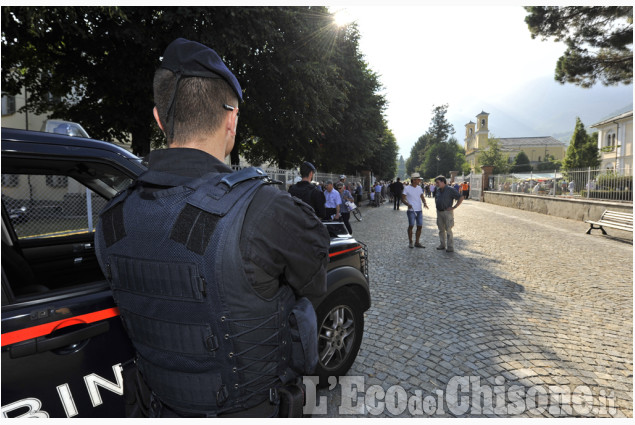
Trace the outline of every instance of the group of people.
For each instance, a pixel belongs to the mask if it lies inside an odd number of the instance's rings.
[[[348,232],[352,235],[352,228],[350,224],[350,220],[351,208],[355,201],[353,191],[356,192],[359,187],[361,193],[361,185],[352,190],[347,183],[345,175],[340,175],[340,181],[334,184],[331,180],[327,181],[322,185],[314,185],[312,182],[317,172],[316,168],[311,162],[305,161],[300,165],[300,172],[301,180],[289,188],[289,193],[312,207],[317,217],[323,220],[333,220],[343,222]]]
[[[453,235],[454,217],[453,211],[457,209],[464,200],[464,196],[458,192],[455,188],[447,184],[447,179],[443,176],[439,176],[435,178],[433,191],[437,213],[437,225],[439,233],[440,245],[435,249],[450,252],[454,251]],[[420,185],[422,179],[419,173],[414,172],[411,176],[411,184],[404,187],[401,197],[403,202],[407,207],[409,248],[426,248],[420,243],[423,221],[423,208],[428,208],[424,191]],[[413,230],[416,222],[417,227],[415,235],[415,240],[413,244]]]

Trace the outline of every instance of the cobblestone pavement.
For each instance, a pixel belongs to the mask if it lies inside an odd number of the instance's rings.
[[[362,207],[364,221],[358,222],[351,217],[354,236],[369,246],[372,307],[365,315],[365,332],[360,352],[348,375],[362,377],[358,388],[344,382],[318,391],[318,396],[326,396],[327,411],[313,417],[397,416],[468,417],[510,416],[535,417],[589,416],[598,417],[633,417],[633,250],[631,234],[618,238],[584,234],[588,227],[585,223],[468,200],[455,213],[455,253],[434,250],[439,243],[433,199],[427,199],[432,210],[424,210],[423,249],[408,248],[406,208],[396,211],[387,203],[378,208]],[[357,393],[357,399],[346,394],[345,387]],[[460,392],[458,401],[451,395],[456,387]],[[565,396],[558,404],[558,386]],[[609,235],[620,233],[607,228]],[[494,411],[484,408],[493,405]]]

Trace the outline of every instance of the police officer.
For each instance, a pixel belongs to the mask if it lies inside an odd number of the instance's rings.
[[[125,398],[141,415],[157,417],[222,416],[259,417],[278,416],[281,405],[297,407],[298,388],[294,385],[302,374],[310,374],[317,363],[317,325],[314,311],[306,296],[320,296],[325,292],[329,234],[308,206],[276,188],[260,169],[250,168],[234,173],[222,161],[233,149],[242,91],[239,83],[215,51],[199,43],[179,38],[167,47],[154,77],[155,119],[167,138],[168,149],[152,151],[147,158],[149,168],[131,187],[111,200],[102,212],[96,233],[96,250],[101,267],[109,281],[125,327],[136,350],[136,371],[124,374]],[[131,389],[129,376],[134,376],[136,388]]]
[[[294,196],[300,199],[309,205],[314,209],[316,215],[321,219],[325,219],[326,215],[325,204],[326,200],[323,192],[311,183],[316,172],[316,168],[311,162],[306,161],[301,164],[300,169],[301,181],[293,185],[289,189],[289,193]]]

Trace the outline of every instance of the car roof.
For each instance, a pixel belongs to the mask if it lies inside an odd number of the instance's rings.
[[[7,128],[1,128],[2,150],[6,150],[4,142],[17,141],[23,143],[37,143],[41,145],[50,145],[52,151],[61,146],[78,148],[80,151],[84,148],[105,150],[128,158],[134,160],[140,160],[137,156],[126,150],[112,143],[98,140],[79,137],[73,137],[61,134],[35,131]]]

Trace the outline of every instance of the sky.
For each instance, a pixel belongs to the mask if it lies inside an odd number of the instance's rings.
[[[348,19],[356,23],[361,34],[360,49],[371,69],[379,75],[388,104],[386,115],[390,128],[396,136],[400,154],[407,159],[414,142],[429,129],[433,106],[449,104],[447,118],[454,126],[456,139],[463,145],[466,124],[482,111],[489,112],[489,131],[496,137],[551,136],[574,131],[575,119],[579,115],[586,127],[633,103],[633,86],[604,87],[598,84],[591,90],[568,84],[563,86],[552,79],[556,62],[566,49],[563,43],[532,39],[524,19],[527,13],[520,5],[414,5],[410,4],[384,5],[333,5],[329,7],[332,12],[343,10]]]

